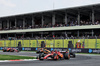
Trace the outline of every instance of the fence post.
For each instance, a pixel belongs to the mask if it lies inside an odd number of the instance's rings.
[[[45,40],[45,45],[47,45],[47,43],[46,43],[46,38],[44,37]],[[46,46],[45,47],[46,47]],[[50,48],[50,47],[49,47]]]
[[[37,49],[38,47],[38,38],[36,36],[37,45]]]
[[[53,48],[55,48],[55,38],[53,38],[54,40]]]
[[[14,39],[14,48],[15,46],[15,37]]]
[[[4,38],[4,47],[6,47],[6,42]]]
[[[64,47],[64,37],[62,37],[63,43],[63,49]]]
[[[73,39],[73,48],[75,46],[74,43],[74,37],[72,37]]]
[[[87,48],[90,48],[88,46],[89,46],[88,42],[89,36],[88,34],[87,38]]]
[[[84,47],[85,49],[85,37],[83,36]]]
[[[9,47],[13,46],[11,44],[11,39],[10,42],[10,46]]]
[[[17,37],[16,39],[16,48],[17,46]]]
[[[23,48],[24,46],[24,42],[23,41],[24,41],[22,37],[22,46]]]
[[[97,36],[95,34],[96,41],[95,46],[95,50],[97,47]]]
[[[30,41],[30,37],[29,39],[29,48],[31,44]]]

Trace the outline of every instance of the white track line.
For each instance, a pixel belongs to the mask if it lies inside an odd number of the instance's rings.
[[[9,60],[1,60],[0,62],[17,62],[28,61],[35,61],[39,59],[21,59],[18,61],[14,60],[16,61],[12,60],[13,61]]]
[[[90,54],[75,54],[77,55],[88,56],[100,56],[100,55]]]

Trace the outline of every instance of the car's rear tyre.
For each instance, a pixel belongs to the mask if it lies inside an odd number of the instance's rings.
[[[70,53],[71,57],[74,58],[76,57],[75,53]]]
[[[69,53],[65,53],[64,56],[64,58],[69,60],[70,58],[70,54]]]
[[[45,60],[41,57],[44,57],[44,53],[40,53],[39,56],[39,60]]]
[[[37,50],[36,52],[37,54],[40,53],[40,50]]]
[[[36,59],[39,59],[39,56],[37,56]]]
[[[6,51],[9,52],[10,52],[10,50]]]
[[[5,48],[3,51],[4,52],[6,52]]]
[[[74,52],[73,54],[73,58],[77,57],[76,56]]]

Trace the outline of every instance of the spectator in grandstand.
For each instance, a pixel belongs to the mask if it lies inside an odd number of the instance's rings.
[[[52,24],[50,23],[47,25],[50,27],[52,27]]]
[[[98,25],[99,23],[99,21],[97,21],[96,20],[95,25]]]
[[[61,25],[60,23],[60,27],[63,27],[62,23]]]
[[[61,35],[60,38],[61,39],[65,38]]]
[[[32,25],[25,25],[25,27],[22,27],[21,25],[18,27],[12,26],[9,28],[7,28],[7,26],[1,29],[0,30],[7,30],[11,29],[9,30],[16,29],[25,29],[38,28],[43,28],[56,27],[63,27],[74,26],[78,26],[78,22],[76,21],[70,21],[66,24],[60,23],[60,24],[56,22],[55,26],[54,24],[53,26],[52,23],[48,23],[43,25],[43,27],[41,24],[37,24],[33,26],[34,25],[30,26]],[[90,20],[86,21],[84,20],[83,22],[81,19],[80,23],[80,27],[82,25],[99,25],[100,23],[99,21],[94,22],[88,21]]]
[[[55,27],[59,27],[59,23],[58,25],[57,23]]]
[[[83,25],[85,25],[85,23],[87,22],[83,21]]]
[[[39,26],[40,25],[35,25],[35,28],[38,28]]]
[[[30,24],[28,27],[28,29],[31,29],[32,28]]]
[[[9,28],[12,30],[12,27]]]
[[[86,22],[86,25],[88,25],[88,22]]]
[[[53,38],[55,38],[55,35],[53,35]]]
[[[6,30],[8,30],[10,29],[6,27]]]
[[[19,26],[19,29],[22,29],[22,26]]]
[[[89,21],[89,25],[92,25],[92,23],[93,22]]]
[[[46,29],[47,28],[50,26],[46,25]]]
[[[84,23],[81,19],[80,24],[80,25],[84,25]]]
[[[14,28],[15,29],[16,29],[15,25]]]

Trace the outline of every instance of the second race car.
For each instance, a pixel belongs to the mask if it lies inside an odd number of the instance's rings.
[[[3,52],[19,52],[19,49],[11,48],[3,48]]]
[[[44,48],[39,48],[36,52],[37,54],[42,53],[47,54],[51,52],[51,51],[48,50]],[[64,53],[69,52],[71,58],[75,58],[76,57],[75,53],[74,53],[71,51],[67,49],[66,51],[59,51],[60,53]]]

